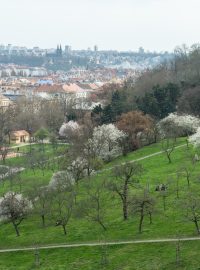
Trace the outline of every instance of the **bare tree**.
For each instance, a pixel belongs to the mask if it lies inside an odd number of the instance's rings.
[[[185,212],[185,217],[191,222],[195,225],[196,230],[199,235],[200,233],[199,225],[200,217],[200,197],[192,193],[189,193],[185,199],[181,202],[182,207]]]
[[[171,155],[174,150],[175,150],[176,142],[176,138],[165,138],[167,139],[163,139],[162,142],[162,149],[165,154],[167,158],[169,163],[172,163]]]
[[[148,216],[150,220],[150,224],[152,224],[152,214],[154,210],[155,202],[155,200],[150,196],[149,192],[144,191],[143,194],[135,196],[131,201],[131,211],[133,214],[138,213],[139,215],[139,225],[138,227],[139,233],[142,233],[143,222],[146,215]]]
[[[0,146],[0,153],[1,159],[3,162],[4,165],[6,162],[6,158],[8,154],[9,150],[9,148],[6,143],[2,143]]]
[[[138,180],[138,176],[140,175],[143,170],[142,165],[136,162],[127,162],[127,163],[120,165],[115,166],[113,170],[112,174],[115,178],[116,179],[108,183],[108,188],[117,194],[120,198],[122,203],[123,215],[124,220],[128,220],[128,214],[129,194],[129,189],[131,185],[132,187],[139,182]]]
[[[107,208],[107,197],[105,193],[105,182],[92,184],[92,183],[89,179],[88,181],[85,185],[85,189],[87,193],[87,195],[86,199],[80,202],[79,213],[81,212],[88,220],[98,223],[103,229],[105,231],[108,229],[105,225],[105,220]]]
[[[62,174],[59,176],[54,178],[49,187],[52,193],[51,192],[52,199],[53,197],[52,203],[53,207],[51,211],[52,211],[52,217],[56,222],[56,226],[61,226],[63,229],[64,234],[67,235],[67,226],[72,215],[73,208],[75,203],[75,199],[76,191],[74,188],[74,184],[68,176],[66,178],[64,174]]]
[[[49,214],[51,209],[52,195],[48,188],[49,187],[43,186],[34,185],[32,189],[29,192],[29,198],[34,208],[34,212],[40,216],[42,223],[42,224],[43,229],[46,225],[46,218]]]

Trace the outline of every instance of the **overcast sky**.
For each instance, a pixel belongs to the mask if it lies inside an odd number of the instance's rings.
[[[5,0],[0,0],[1,15],[0,16],[0,43],[7,44],[23,45],[28,47],[39,46],[43,48],[55,47],[59,42],[63,45],[70,44],[73,49],[93,47],[96,43],[101,49],[136,50],[141,46],[147,50],[172,51],[176,45],[180,45],[184,43],[188,45],[200,42],[200,18],[199,14],[200,8],[200,0]]]

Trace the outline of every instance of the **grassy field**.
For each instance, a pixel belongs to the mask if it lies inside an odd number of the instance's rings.
[[[107,208],[105,223],[108,229],[104,232],[100,226],[96,223],[89,221],[83,217],[78,219],[75,215],[70,221],[67,229],[68,233],[67,236],[64,235],[61,227],[56,227],[54,222],[49,217],[46,228],[42,228],[40,218],[33,214],[27,217],[20,226],[21,237],[16,237],[15,232],[10,224],[0,224],[0,248],[64,243],[95,242],[104,239],[105,241],[115,240],[153,239],[159,238],[192,236],[196,236],[197,234],[193,223],[188,221],[184,215],[184,199],[188,191],[185,173],[177,174],[183,167],[187,167],[190,172],[191,184],[189,190],[198,194],[200,191],[200,184],[199,180],[200,172],[199,162],[194,168],[191,162],[191,156],[194,152],[192,147],[183,146],[175,150],[172,154],[172,162],[170,165],[164,153],[140,161],[144,168],[144,171],[140,179],[140,183],[141,187],[148,187],[150,194],[156,199],[156,208],[153,214],[153,224],[149,225],[149,219],[145,218],[143,231],[142,235],[138,233],[138,223],[139,219],[138,215],[132,216],[125,222],[123,221],[121,205],[118,197],[112,197],[106,190],[105,193]],[[141,244],[105,248],[107,249],[109,263],[105,269],[172,269],[176,269],[175,261],[175,244]],[[102,253],[102,248],[92,248],[62,249],[40,252],[42,264],[39,269],[103,269],[100,264]],[[112,178],[112,169],[114,165],[127,161],[135,160],[160,151],[162,150],[160,144],[155,144],[143,148],[135,152],[131,153],[126,157],[121,157],[110,163],[105,165],[101,172],[91,178],[95,184],[103,181],[107,181]],[[22,252],[18,253],[0,254],[0,269],[34,269],[34,256],[33,252]],[[34,182],[44,185],[48,184],[53,173],[51,166],[44,169],[44,174],[38,169],[34,172],[28,167],[21,175],[22,192],[26,194],[27,191]],[[183,269],[198,269],[199,258],[194,259],[198,254],[198,250],[200,246],[200,242],[186,242],[181,244],[182,246],[183,265],[178,268]],[[0,194],[12,189],[19,191],[19,183],[8,179],[0,187]],[[163,198],[159,192],[155,192],[155,186],[162,183],[167,184],[168,188],[166,199],[166,212],[163,208]],[[81,182],[79,186],[79,191],[84,197],[85,189],[84,184]],[[48,145],[48,155],[55,158],[55,154]],[[16,160],[24,157],[9,160],[11,166],[16,165]],[[185,139],[180,139],[177,145],[185,144]],[[139,190],[131,189],[132,195],[141,191]],[[177,186],[179,186],[179,195],[177,199]],[[21,267],[15,268],[15,263]],[[25,160],[20,160],[21,165]]]

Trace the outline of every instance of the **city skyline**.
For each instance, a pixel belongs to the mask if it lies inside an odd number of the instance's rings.
[[[10,43],[19,46],[47,48],[55,48],[56,44],[69,45],[74,49],[86,49],[89,47],[93,48],[96,43],[100,50],[137,51],[141,46],[147,51],[172,51],[177,46],[185,43],[189,46],[200,41],[200,36],[198,30],[200,19],[198,15],[200,4],[198,0],[173,0],[166,1],[162,0],[144,0],[140,1],[132,0],[124,0],[123,2],[119,0],[98,1],[86,0],[65,0],[49,1],[45,0],[41,1],[37,0],[33,1],[17,0],[13,1],[9,0],[0,5],[3,11],[0,20],[2,26],[0,43],[6,44]]]

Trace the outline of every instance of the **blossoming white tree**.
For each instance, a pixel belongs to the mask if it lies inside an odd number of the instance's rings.
[[[195,133],[200,125],[200,119],[194,116],[190,115],[185,115],[187,114],[181,115],[176,114],[178,113],[171,113],[165,118],[161,120],[158,124],[158,126],[160,133],[163,137],[176,136],[187,136],[192,134]]]
[[[99,157],[106,161],[109,161],[115,157],[119,156],[122,152],[122,150],[119,144],[120,140],[124,139],[127,135],[122,131],[121,131],[116,127],[112,124],[107,124],[109,125],[103,124],[105,125],[99,126],[94,128],[93,135],[91,139],[89,139],[88,144],[94,156]]]
[[[56,173],[52,176],[52,177],[49,183],[48,188],[51,190],[65,191],[66,189],[71,188],[75,181],[71,173],[67,171],[60,171]]]
[[[189,142],[193,144],[195,147],[199,147],[200,145],[200,127],[199,127],[196,132],[196,133],[189,137]]]
[[[61,127],[59,131],[59,135],[63,137],[65,137],[69,140],[78,132],[80,131],[80,127],[78,123],[74,121],[69,121],[68,123],[64,123]]]
[[[20,236],[19,230],[19,226],[24,219],[25,218],[32,207],[32,205],[30,201],[22,196],[22,194],[20,194],[13,192],[8,192],[1,198],[0,199],[0,219],[5,220],[3,221],[12,223],[15,230],[17,236]]]

